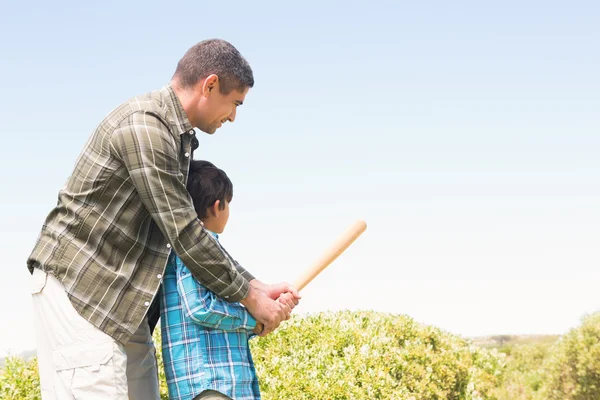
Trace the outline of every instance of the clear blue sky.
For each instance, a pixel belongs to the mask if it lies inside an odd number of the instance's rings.
[[[127,98],[167,84],[180,57],[194,43],[213,36],[231,41],[253,65],[256,82],[234,124],[228,124],[213,136],[201,135],[197,158],[211,160],[230,174],[235,188],[231,220],[222,240],[237,259],[264,281],[294,280],[354,219],[363,218],[370,224],[366,233],[334,264],[307,288],[299,312],[360,308],[407,314],[418,320],[463,335],[502,333],[562,333],[577,324],[582,314],[600,309],[598,286],[600,275],[600,111],[600,2],[582,1],[426,2],[368,1],[239,2],[5,1],[0,4],[0,56],[2,139],[0,165],[2,198],[0,244],[4,264],[0,288],[0,351],[34,348],[26,260],[42,225],[88,136],[105,114]]]

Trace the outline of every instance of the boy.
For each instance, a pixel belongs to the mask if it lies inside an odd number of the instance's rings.
[[[163,357],[170,400],[215,399],[255,400],[260,398],[259,386],[248,342],[250,338],[261,333],[263,328],[240,303],[230,303],[220,298],[199,283],[176,255],[172,251],[164,274],[161,311],[162,341]],[[225,173],[209,162],[192,160],[190,167],[187,187],[200,220],[218,245],[218,234],[223,232],[229,217],[229,207],[233,194],[233,185]],[[292,295],[286,292],[278,300],[291,305]]]

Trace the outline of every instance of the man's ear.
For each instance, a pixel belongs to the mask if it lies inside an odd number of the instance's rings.
[[[216,74],[212,74],[208,76],[207,76],[202,83],[202,89],[203,95],[207,97],[211,94],[213,90],[218,89],[219,79],[217,75]]]

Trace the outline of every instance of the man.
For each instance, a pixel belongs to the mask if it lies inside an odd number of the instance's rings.
[[[32,291],[42,395],[42,399],[159,399],[156,362],[150,326],[156,322],[148,312],[157,296],[169,254],[173,250],[202,284],[227,301],[241,302],[264,327],[262,335],[268,334],[288,317],[300,298],[296,289],[287,284],[267,285],[257,280],[236,262],[232,261],[201,226],[186,188],[187,175],[192,152],[198,145],[193,127],[212,134],[227,121],[234,122],[237,109],[254,83],[252,71],[247,62],[230,43],[215,39],[201,42],[191,48],[179,62],[170,84],[157,91],[131,99],[113,110],[99,125],[84,148],[66,185],[59,193],[58,202],[45,221],[40,236],[27,263],[33,278]],[[284,293],[291,293],[295,299],[291,305],[274,300]]]

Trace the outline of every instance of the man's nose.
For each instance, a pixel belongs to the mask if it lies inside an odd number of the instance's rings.
[[[231,113],[228,118],[228,119],[230,122],[234,122],[236,115],[237,108],[235,106],[233,110]]]

